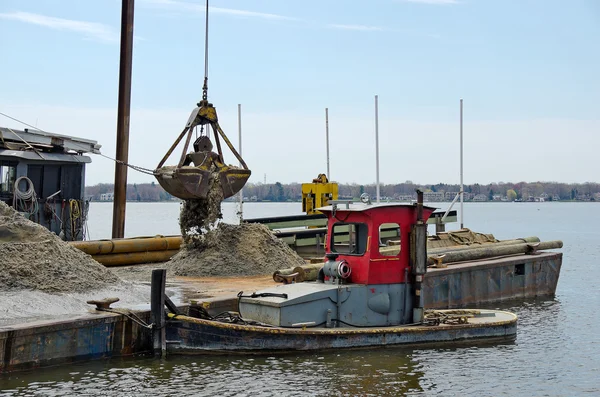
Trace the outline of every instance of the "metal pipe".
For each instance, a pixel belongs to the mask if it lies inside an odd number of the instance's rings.
[[[442,217],[441,222],[444,222],[449,213],[460,196],[461,196],[462,190],[461,188],[461,192],[457,193],[457,194],[451,203],[451,204]],[[462,210],[461,208],[461,212],[462,214]],[[462,226],[461,227],[462,229]]]
[[[182,236],[154,236],[150,237],[144,237],[108,240],[84,241],[76,241],[68,243],[72,246],[92,256],[100,256],[108,254],[128,253],[139,252],[157,251],[172,250],[176,250],[180,248],[182,241]]]
[[[116,156],[113,212],[112,238],[124,238],[127,185],[127,169],[129,137],[131,90],[132,60],[134,17],[134,0],[122,0],[121,31],[120,54],[119,85],[118,104],[117,127]]]
[[[326,149],[327,169],[327,178],[329,182],[331,182],[330,167],[330,162],[329,141],[329,131],[328,112],[328,108],[325,108],[325,112],[326,132]]]
[[[461,246],[453,245],[444,247],[428,248],[426,253],[429,255],[439,255],[444,254],[450,252],[459,251],[463,251],[482,248],[491,247],[496,247],[512,245],[516,245],[526,243],[539,243],[541,240],[537,237],[533,236],[529,237],[515,239],[496,241],[498,242],[492,242],[474,243],[470,245],[459,245]]]
[[[238,130],[239,148],[239,152],[241,158],[242,156],[242,134],[241,111],[241,104],[238,104]],[[240,207],[239,211],[239,215],[240,225],[243,221],[243,187],[242,187],[239,192],[239,203]],[[243,167],[241,161],[240,162],[240,167]]]
[[[563,244],[561,240],[534,243],[528,243],[505,245],[497,246],[493,244],[483,247],[464,250],[457,250],[444,253],[444,257],[442,259],[442,263],[448,263],[472,261],[484,259],[491,259],[495,257],[531,253],[537,251],[562,248]],[[426,263],[430,266],[436,264],[435,258],[429,256]]]
[[[423,191],[422,191],[418,189],[416,190],[417,194],[417,222],[422,223],[423,221],[423,210],[424,198]]]
[[[180,249],[174,249],[172,250],[139,252],[121,253],[97,255],[92,255],[92,258],[103,265],[107,267],[134,265],[150,263],[165,262],[169,261],[172,257],[178,253]]]
[[[463,100],[461,97],[460,102],[460,229],[464,228],[464,196],[463,173]]]
[[[380,204],[380,190],[379,169],[379,150],[378,127],[378,95],[375,95],[375,129],[376,151],[376,202]]]
[[[419,323],[423,321],[424,313],[423,303],[421,291],[422,290],[423,276],[427,270],[427,225],[424,221],[423,214],[423,208],[424,196],[422,190],[416,189],[417,195],[417,221],[411,232],[411,246],[412,272],[414,275],[413,323]]]
[[[407,266],[405,269],[404,285],[405,289],[404,293],[403,314],[403,318],[401,319],[401,323],[407,323],[410,321],[408,313],[409,313],[410,307],[413,305],[408,305],[409,301],[409,295],[411,283],[409,283],[409,279],[408,274],[409,269]]]

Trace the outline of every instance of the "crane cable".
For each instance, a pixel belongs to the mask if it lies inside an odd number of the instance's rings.
[[[208,79],[208,25],[209,21],[208,17],[209,9],[209,2],[210,1],[206,0],[206,11],[205,34],[205,62],[204,81],[202,99],[203,101],[207,101],[207,95],[208,87],[207,83]]]
[[[119,160],[103,154],[99,152],[95,153],[91,152],[91,154],[95,154],[115,162],[116,163],[129,167],[136,171],[150,175],[156,176],[158,172],[155,168],[154,170],[130,164],[121,160]],[[15,118],[5,113],[0,112],[0,116],[1,115],[24,125],[34,129],[43,133],[51,134],[37,127]],[[78,146],[83,150],[88,150],[84,147],[79,145],[75,142],[71,142],[71,145]]]
[[[206,8],[205,31],[205,59],[204,78],[202,100],[207,102],[208,82],[208,41],[209,5],[209,1],[206,0]],[[155,176],[159,174],[157,169],[149,169],[142,167],[133,165],[123,161],[105,155],[101,153],[94,153],[113,161],[114,162],[131,168],[136,171],[146,174]],[[38,128],[16,119],[10,116],[0,112],[0,114],[37,130],[41,132],[46,132]],[[204,134],[202,125],[200,135]]]

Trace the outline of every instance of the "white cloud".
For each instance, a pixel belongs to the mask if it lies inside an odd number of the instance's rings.
[[[90,39],[98,40],[104,42],[114,42],[118,41],[118,34],[109,26],[99,23],[73,20],[53,17],[31,13],[18,11],[10,13],[0,13],[0,19],[5,19],[18,21],[45,27],[52,29],[79,33]]]
[[[425,4],[440,5],[449,5],[458,4],[461,2],[457,0],[400,0],[404,2],[415,3]]]
[[[359,25],[337,24],[328,24],[330,25],[326,25],[331,28],[345,30],[366,31],[382,31],[386,29],[377,26]]]
[[[269,13],[265,13],[238,9],[234,9],[209,6],[209,13],[229,15],[243,17],[258,18],[272,20],[298,20],[295,18],[289,17],[281,15]],[[142,4],[145,4],[168,8],[179,11],[183,11],[196,12],[204,14],[205,10],[205,5],[172,0],[142,0]]]

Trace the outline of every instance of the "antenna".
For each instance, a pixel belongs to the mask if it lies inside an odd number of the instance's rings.
[[[325,113],[326,133],[326,147],[327,167],[327,180],[331,182],[330,166],[329,145],[329,127],[328,112],[328,108],[325,108]]]
[[[463,208],[464,196],[463,173],[463,100],[461,97],[460,102],[460,186],[461,184],[460,191],[460,226],[462,230],[464,227],[464,212]]]
[[[241,112],[241,104],[238,104],[238,133],[239,143],[238,142],[240,158],[242,155],[242,135]],[[239,192],[239,212],[240,224],[242,223],[243,219],[243,187],[242,187]],[[241,167],[241,163],[240,161],[240,165]]]
[[[380,192],[379,169],[379,150],[378,127],[378,95],[375,95],[375,132],[376,154],[376,201],[379,205],[380,201]]]

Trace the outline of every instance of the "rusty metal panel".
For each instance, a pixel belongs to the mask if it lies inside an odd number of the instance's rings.
[[[221,323],[179,316],[177,322],[168,322],[166,331],[168,340],[178,342],[167,345],[170,353],[191,354],[200,353],[204,351],[229,351],[248,352],[273,351],[315,350],[410,344],[438,343],[480,338],[514,338],[516,333],[516,316],[506,312],[496,312],[496,319],[484,324],[469,324],[446,327],[429,327],[425,326],[372,328],[301,329],[267,328],[263,327]]]
[[[144,328],[119,315],[107,314],[100,314],[92,316],[82,316],[67,320],[55,321],[43,321],[32,323],[0,327],[0,372],[6,372],[23,369],[40,367],[62,363],[116,356],[121,356],[150,351],[151,345],[150,333]],[[137,313],[144,321],[149,322],[149,312]]]
[[[551,295],[555,293],[562,262],[562,253],[546,252],[536,255],[521,255],[476,262],[472,262],[454,265],[440,269],[432,269],[425,275],[423,293],[426,308],[455,308],[518,298]]]

